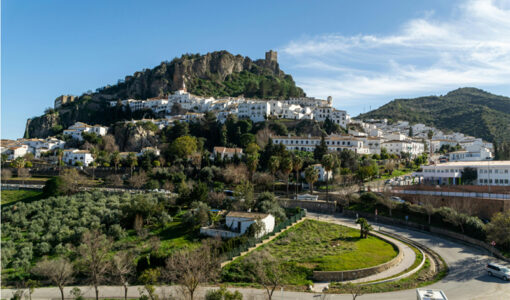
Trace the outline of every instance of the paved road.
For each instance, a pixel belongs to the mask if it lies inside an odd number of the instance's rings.
[[[381,229],[397,233],[427,246],[442,256],[450,267],[450,273],[439,282],[428,287],[443,290],[450,300],[461,299],[481,299],[510,300],[510,283],[493,277],[489,277],[484,270],[484,266],[489,259],[486,252],[476,248],[434,236],[430,234],[384,225]],[[357,298],[361,300],[383,300],[406,299],[416,299],[415,290],[407,290],[395,292],[364,295]],[[278,291],[272,299],[320,299],[318,295],[309,293]],[[35,290],[32,299],[55,299],[61,297],[57,288],[42,288]],[[265,299],[265,291],[257,289],[245,289],[238,289],[245,295],[244,299],[251,300],[260,300]],[[119,297],[124,294],[120,287],[105,287],[100,290],[100,297]],[[335,300],[349,300],[353,298],[349,295],[331,295],[326,299]],[[12,295],[12,290],[4,289],[0,298],[8,299]],[[138,297],[138,291],[136,287],[131,287],[129,297]],[[93,290],[89,288],[82,288],[88,298],[93,295]],[[158,289],[168,295],[172,288],[167,287]],[[353,222],[349,219],[336,217],[337,220],[345,222]],[[204,289],[200,289],[200,294],[204,294]],[[71,289],[67,288],[66,293]],[[501,264],[505,262],[497,261]]]

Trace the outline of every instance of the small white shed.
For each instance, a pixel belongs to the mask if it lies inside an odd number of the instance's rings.
[[[275,222],[275,218],[270,214],[265,213],[243,212],[238,212],[234,211],[230,212],[226,215],[226,226],[231,230],[240,233],[240,235],[244,234],[252,224],[259,220],[264,224],[264,228],[258,235],[258,237],[262,236],[274,230]]]

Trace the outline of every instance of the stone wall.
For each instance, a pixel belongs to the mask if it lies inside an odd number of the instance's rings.
[[[463,197],[441,196],[427,195],[413,194],[395,193],[401,198],[415,204],[427,201],[432,203],[435,207],[439,207],[443,206],[456,208],[461,211],[468,211],[472,214],[484,218],[489,219],[496,213],[505,211],[510,209],[510,201],[503,199],[491,199],[485,198]]]
[[[372,267],[360,269],[344,271],[313,271],[313,277],[314,281],[335,281],[337,282],[349,280],[354,280],[360,278],[366,277],[371,275],[379,273],[399,264],[403,258],[403,249],[400,248],[395,244],[381,235],[377,235],[378,238],[382,239],[391,244],[398,249],[398,255],[391,260],[385,263]]]

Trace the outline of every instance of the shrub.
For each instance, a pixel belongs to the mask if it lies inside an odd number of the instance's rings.
[[[375,193],[371,192],[364,192],[360,197],[360,198],[361,203],[368,205],[373,205],[377,203],[378,201],[378,197]]]

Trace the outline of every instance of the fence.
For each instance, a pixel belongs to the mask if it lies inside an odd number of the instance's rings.
[[[487,193],[465,192],[453,192],[437,191],[415,190],[395,190],[392,192],[396,193],[407,194],[422,195],[439,196],[454,197],[477,198],[499,199],[506,200],[510,200],[510,194],[501,194]]]
[[[235,248],[229,251],[224,253],[225,257],[225,261],[231,260],[233,258],[238,256],[242,253],[253,247],[257,244],[274,235],[280,232],[284,229],[293,224],[301,219],[306,216],[306,210],[301,210],[300,212],[292,216],[285,221],[280,223],[276,225],[273,231],[259,238],[253,238],[255,237],[248,238],[246,242]]]

